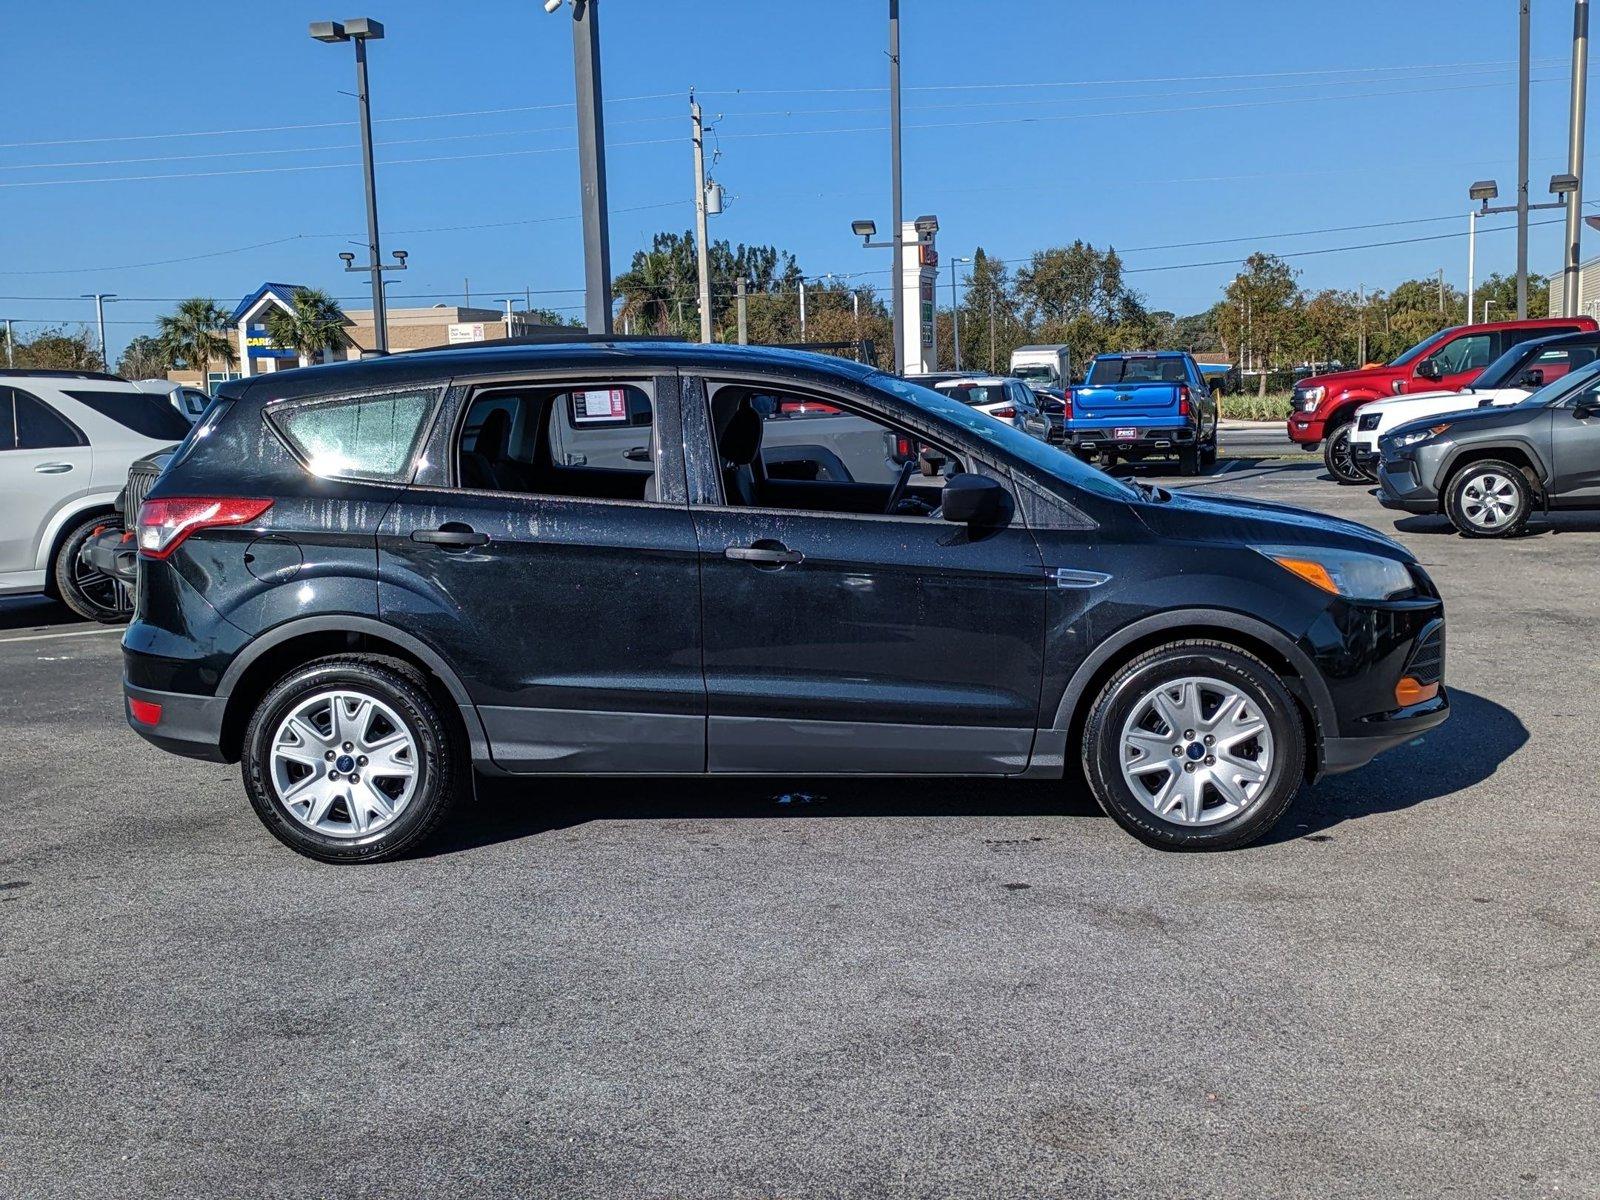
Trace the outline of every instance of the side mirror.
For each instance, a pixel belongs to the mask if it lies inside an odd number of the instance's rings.
[[[1515,386],[1535,388],[1542,387],[1545,381],[1543,370],[1539,368],[1529,368],[1522,373]]]
[[[1416,370],[1416,374],[1420,378],[1432,381],[1437,381],[1443,378],[1444,372],[1439,363],[1430,358],[1420,363]]]
[[[969,473],[962,473],[950,476],[942,490],[940,509],[943,520],[966,525],[983,525],[992,523],[1000,517],[1004,507],[1005,492],[999,483],[991,478]]]
[[[945,467],[947,460],[941,452],[934,448],[924,446],[920,451],[918,457],[918,466],[921,475],[925,477],[937,477]]]
[[[1574,405],[1573,411],[1575,419],[1586,419],[1600,415],[1600,397],[1591,396],[1580,400]]]

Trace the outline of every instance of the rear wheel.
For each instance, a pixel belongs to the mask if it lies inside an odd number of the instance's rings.
[[[115,578],[81,562],[79,553],[97,530],[121,530],[123,526],[120,517],[101,515],[84,519],[71,529],[60,545],[52,566],[52,578],[56,593],[73,612],[87,619],[109,624],[124,623],[130,618],[133,607],[131,589]]]
[[[1219,416],[1214,416],[1209,437],[1202,445],[1200,451],[1200,463],[1202,467],[1209,468],[1215,466],[1218,458],[1219,447],[1218,434]]]
[[[1104,811],[1136,837],[1150,845],[1170,849],[1222,849],[1246,845],[1270,831],[1288,807],[1302,779],[1306,751],[1304,730],[1293,700],[1279,676],[1261,660],[1234,647],[1208,640],[1192,640],[1156,648],[1129,662],[1110,679],[1093,703],[1083,734],[1083,766],[1095,796]]]
[[[317,660],[291,671],[261,699],[245,732],[241,770],[253,808],[271,833],[298,853],[329,863],[371,862],[400,855],[432,835],[467,788],[470,767],[456,734],[420,674],[407,664],[378,656],[352,655]]]
[[[1337,482],[1346,485],[1355,485],[1373,481],[1375,476],[1362,468],[1355,462],[1352,452],[1351,440],[1352,426],[1348,421],[1328,435],[1324,444],[1324,459],[1327,469]]]
[[[1524,530],[1533,507],[1532,489],[1522,471],[1512,464],[1497,460],[1483,460],[1463,468],[1451,481],[1446,492],[1446,513],[1459,532],[1468,537],[1497,538],[1514,536]]]

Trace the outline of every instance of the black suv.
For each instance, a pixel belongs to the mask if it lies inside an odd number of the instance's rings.
[[[1080,764],[1101,806],[1141,840],[1175,849],[1240,846],[1270,829],[1304,780],[1352,767],[1444,720],[1442,602],[1408,551],[1361,525],[1261,503],[1195,498],[1119,481],[940,392],[843,360],[795,352],[617,340],[440,350],[298,370],[228,383],[140,507],[137,614],[124,640],[128,720],[143,737],[175,753],[241,763],[246,790],[267,827],[292,848],[327,861],[375,860],[417,844],[471,788],[471,775],[868,774],[1058,778]]]
[[[1544,385],[1515,406],[1482,408],[1427,417],[1399,426],[1380,438],[1379,499],[1388,507],[1419,514],[1444,512],[1462,535],[1483,538],[1508,537],[1521,532],[1535,509],[1600,509],[1600,361]]]

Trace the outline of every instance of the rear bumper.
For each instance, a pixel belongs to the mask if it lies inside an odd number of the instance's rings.
[[[201,696],[143,688],[124,682],[125,715],[130,727],[143,738],[161,749],[187,757],[220,763],[230,761],[222,748],[222,730],[227,698]],[[153,723],[135,719],[133,702],[139,702],[146,716],[152,711],[142,706],[155,706],[157,718]]]
[[[1196,431],[1192,427],[1163,425],[1135,425],[1121,426],[1106,425],[1092,427],[1070,426],[1064,431],[1065,443],[1069,448],[1084,454],[1109,453],[1133,457],[1152,455],[1171,455],[1196,443]],[[1119,431],[1133,430],[1133,437],[1117,436]]]

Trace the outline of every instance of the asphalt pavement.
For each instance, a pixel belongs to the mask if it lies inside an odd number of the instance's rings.
[[[1157,853],[1125,836],[1075,785],[873,781],[535,781],[491,790],[439,845],[403,863],[340,870],[300,859],[269,838],[246,804],[236,770],[163,756],[126,731],[121,715],[117,637],[36,602],[0,603],[0,1196],[855,1197],[1600,1197],[1600,864],[1594,765],[1600,518],[1562,517],[1509,544],[1462,541],[1440,519],[1394,518],[1361,489],[1337,488],[1308,457],[1228,460],[1207,478],[1161,482],[1301,504],[1363,520],[1415,548],[1447,597],[1453,718],[1442,728],[1358,771],[1304,790],[1275,835],[1248,850],[1201,856]]]

